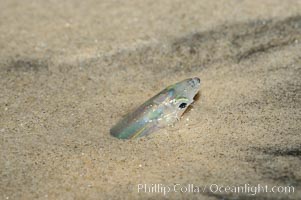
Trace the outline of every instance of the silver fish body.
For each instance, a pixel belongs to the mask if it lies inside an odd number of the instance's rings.
[[[200,86],[200,79],[196,77],[194,78],[190,78],[169,86],[147,101],[141,105],[134,111],[126,115],[114,126],[110,130],[111,135],[121,139],[130,139],[139,137],[147,135],[161,128],[171,125],[178,120],[188,107],[194,100],[193,99],[199,90]]]

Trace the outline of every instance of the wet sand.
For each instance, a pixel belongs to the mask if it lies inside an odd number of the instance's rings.
[[[301,193],[301,1],[159,1],[105,1],[99,2],[90,0],[83,3],[79,1],[22,1],[1,1],[0,28],[0,199],[300,199]],[[135,140],[119,140],[110,136],[109,129],[124,115],[167,86],[186,78],[198,76],[203,80],[199,96],[192,108],[174,127],[169,127],[149,136]],[[221,186],[266,185],[270,188],[274,186],[294,186],[294,193],[232,193],[210,192],[209,188],[213,183]],[[199,192],[176,192],[171,192],[165,195],[161,192],[138,192],[138,184],[159,184],[173,188],[175,183],[184,188],[192,184]]]

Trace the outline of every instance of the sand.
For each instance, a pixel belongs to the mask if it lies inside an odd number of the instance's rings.
[[[0,199],[244,199],[301,199],[301,5],[301,1],[235,1],[135,1],[29,1],[0,1],[0,176]],[[124,115],[167,86],[186,78],[198,76],[202,81],[199,97],[192,107],[174,127],[169,127],[149,136],[135,140],[119,140],[110,136],[109,129]],[[259,184],[268,188],[294,186],[294,192],[259,192],[254,195],[254,187]],[[246,186],[251,188],[251,192],[225,192],[224,187]],[[137,189],[145,184],[150,191],[156,184],[161,190],[151,192]],[[177,190],[164,194],[162,188],[173,188]],[[216,185],[222,187],[221,191],[212,191]],[[197,191],[188,191],[191,185]]]

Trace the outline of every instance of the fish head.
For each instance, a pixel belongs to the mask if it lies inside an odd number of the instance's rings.
[[[144,103],[135,110],[125,116],[114,126],[110,129],[110,133],[114,136],[121,139],[127,139],[139,137],[149,134],[160,128],[171,125],[181,117],[181,116],[192,102],[194,97],[197,93],[200,87],[200,78],[190,78],[177,83],[170,86],[163,90],[153,97]]]
[[[193,103],[194,99],[200,88],[200,79],[197,77],[193,78],[186,79],[182,81],[172,85],[166,88],[166,92],[169,94],[169,98],[165,100],[165,102],[161,105],[165,107],[161,110],[163,110],[163,114],[161,115],[163,123],[171,124],[178,120],[187,109],[189,105]]]

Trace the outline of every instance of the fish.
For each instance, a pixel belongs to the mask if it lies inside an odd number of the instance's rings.
[[[164,127],[173,125],[176,121],[180,120],[180,118],[189,106],[194,102],[194,98],[198,92],[200,88],[201,82],[200,78],[195,77],[193,78],[189,78],[169,86],[157,94],[135,109],[134,111],[127,114],[113,126],[110,130],[110,134],[115,137],[121,139],[132,139],[137,138],[148,135]]]

